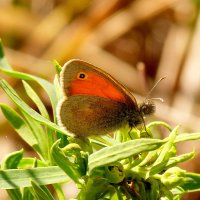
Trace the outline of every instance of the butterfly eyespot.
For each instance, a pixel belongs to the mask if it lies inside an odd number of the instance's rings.
[[[77,76],[78,79],[83,80],[87,79],[87,73],[83,72],[79,72]]]

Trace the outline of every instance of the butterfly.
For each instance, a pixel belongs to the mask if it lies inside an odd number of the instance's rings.
[[[57,113],[58,123],[68,131],[76,136],[85,137],[92,135],[101,135],[110,133],[128,124],[131,129],[144,122],[144,116],[152,114],[155,112],[155,105],[150,99],[146,99],[142,104],[138,105],[136,99],[129,90],[110,75],[101,69],[81,60],[76,59],[72,59],[64,65],[60,74],[60,83],[63,93],[63,97],[58,106]]]

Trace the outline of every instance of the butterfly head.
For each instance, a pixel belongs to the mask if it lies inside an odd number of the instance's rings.
[[[154,103],[151,99],[147,99],[140,105],[139,106],[139,111],[142,117],[147,116],[145,115],[150,115],[154,113],[156,108]]]

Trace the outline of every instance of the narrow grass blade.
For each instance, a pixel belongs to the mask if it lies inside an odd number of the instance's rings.
[[[52,105],[54,116],[56,116],[56,109],[57,103],[56,92],[54,86],[49,82],[43,79],[36,76],[35,76],[28,74],[15,71],[7,68],[7,69],[4,68],[0,62],[0,71],[1,71],[9,75],[10,76],[24,80],[34,81],[36,82],[45,90],[49,97]]]
[[[37,121],[38,121],[42,124],[45,125],[50,128],[64,134],[68,134],[65,131],[61,130],[59,126],[53,123],[42,116],[34,110],[27,105],[16,93],[12,87],[4,80],[0,80],[0,86],[7,94],[15,103],[19,108],[20,110],[24,111],[28,115]]]
[[[42,186],[38,185],[35,181],[31,181],[33,190],[33,194],[35,197],[35,199],[40,200],[54,200],[53,196],[51,194],[48,189],[44,186]]]
[[[0,170],[0,189],[14,189],[22,187],[32,187],[31,180],[33,180],[39,185],[43,185],[66,182],[70,180],[63,170],[56,166],[51,166],[53,167],[45,167],[30,169],[16,169]]]
[[[0,104],[0,107],[3,113],[6,118],[10,123],[15,130],[24,141],[25,141],[31,146],[38,152],[41,153],[40,148],[38,144],[37,140],[34,135],[32,131],[28,125],[22,117],[15,111],[11,108],[4,104]]]
[[[47,111],[39,96],[37,94],[32,88],[26,81],[22,81],[23,84],[27,94],[36,105],[38,108],[42,116],[46,117],[45,118],[49,119],[49,116]]]

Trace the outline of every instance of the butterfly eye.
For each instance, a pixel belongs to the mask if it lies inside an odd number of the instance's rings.
[[[78,79],[83,80],[87,79],[87,74],[85,72],[82,72],[78,73],[77,77]]]

